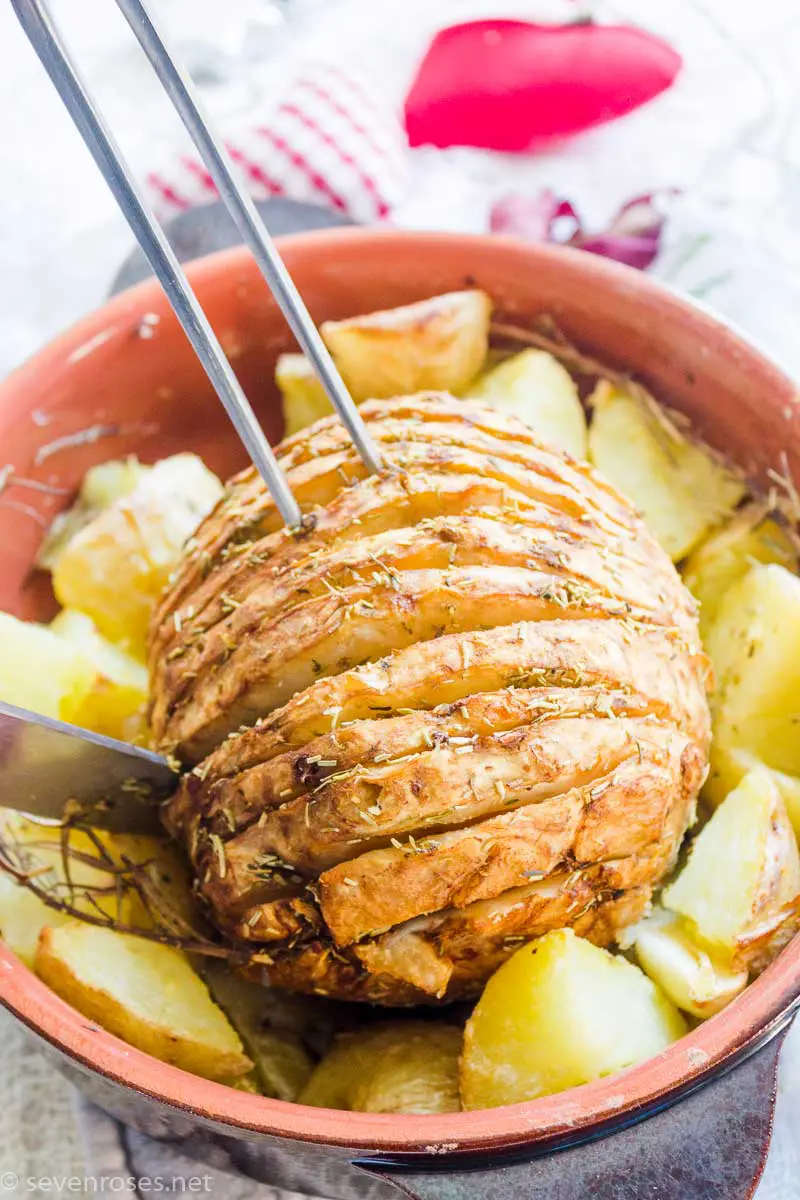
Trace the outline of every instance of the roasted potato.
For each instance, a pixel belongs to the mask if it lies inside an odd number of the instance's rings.
[[[63,609],[49,626],[63,641],[85,656],[94,673],[91,684],[82,696],[67,697],[61,709],[66,720],[102,734],[132,742],[146,741],[145,708],[147,697],[147,671],[143,664],[100,635],[90,617],[73,609]]]
[[[149,929],[157,926],[180,936],[188,936],[205,929],[205,921],[194,889],[188,863],[176,844],[168,839],[154,836],[116,833],[102,835],[107,851],[118,866],[138,866],[137,877],[145,893],[143,898],[132,886],[128,893],[128,923],[137,928]]]
[[[716,739],[711,745],[711,760],[708,777],[703,790],[703,797],[714,805],[721,803],[728,794],[733,791],[747,774],[753,770],[767,771],[780,793],[796,835],[800,837],[800,777],[782,772],[766,766],[757,756],[747,751],[722,745]]]
[[[642,969],[680,1009],[698,1018],[706,1019],[722,1009],[744,989],[748,980],[747,969],[732,969],[725,961],[716,961],[694,937],[691,925],[683,918],[658,906],[633,931],[635,952]]]
[[[125,459],[105,462],[89,469],[84,477],[77,499],[70,509],[56,517],[42,544],[37,559],[37,565],[46,569],[51,569],[70,540],[85,526],[114,503],[133,492],[141,483],[151,468],[141,463],[132,455]]]
[[[564,367],[549,353],[529,348],[500,363],[480,376],[467,391],[466,396],[484,403],[499,411],[518,417],[545,441],[581,459],[588,457],[587,424],[575,383]]]
[[[298,1010],[313,1019],[313,999],[276,994],[265,986],[244,979],[235,974],[225,962],[209,961],[202,965],[202,973],[214,999],[224,1011],[239,1034],[247,1051],[254,1063],[254,1075],[260,1094],[288,1101],[295,1101],[313,1073],[315,1061],[299,1033]],[[324,1014],[324,1000],[319,1000],[319,1005]]]
[[[6,613],[0,613],[0,698],[9,703],[28,708],[47,716],[73,721],[91,690],[96,677],[96,671],[84,649],[63,638],[45,626],[22,621]]]
[[[40,933],[34,961],[35,970],[48,986],[89,1019],[147,1053],[205,1078],[226,1081],[247,1075],[253,1065],[245,1053],[240,1039],[221,1009],[212,1001],[207,988],[179,950],[144,939],[72,920],[56,928],[46,927]]]
[[[491,977],[466,1026],[460,1072],[462,1103],[467,1110],[511,1104],[558,1092],[620,1070],[656,1054],[686,1032],[685,1020],[664,993],[635,965],[576,936],[571,929],[553,931],[520,949]]]
[[[674,859],[704,775],[708,725],[706,670],[690,596],[630,505],[590,467],[543,445],[522,423],[479,404],[438,394],[367,402],[360,409],[397,474],[350,483],[351,445],[333,423],[319,423],[284,446],[297,471],[330,478],[330,491],[303,543],[266,534],[252,556],[230,554],[196,576],[191,565],[161,607],[164,654],[153,654],[152,722],[156,740],[197,765],[165,810],[171,829],[192,855],[200,892],[225,934],[270,948],[274,985],[391,1005],[473,998],[512,947],[504,936],[535,936],[570,923],[615,892],[593,935],[611,943],[620,924],[635,921]],[[549,906],[527,892],[533,880],[579,865],[585,901]],[[197,534],[219,550],[242,522],[238,495]],[[439,930],[459,927],[452,952]],[[270,504],[251,479],[253,504]],[[427,921],[416,938],[406,922]]]
[[[46,924],[55,925],[63,923],[70,918],[49,908],[25,887],[17,883],[10,875],[0,869],[0,936],[5,943],[27,966],[32,967],[39,933]]]
[[[470,290],[445,294],[404,306],[338,321],[325,321],[321,327],[321,333],[354,399],[359,402],[367,398],[387,398],[431,389],[459,393],[469,385],[484,364],[488,348],[488,329],[492,306],[490,298],[482,291]]]
[[[687,586],[700,605],[700,633],[704,638],[715,621],[727,593],[749,570],[754,563],[777,563],[795,572],[798,565],[797,547],[786,526],[772,514],[765,503],[753,502],[732,517],[726,525],[715,531],[690,554],[683,565],[681,573]]]
[[[750,977],[755,977],[768,967],[777,956],[792,940],[800,930],[800,894],[784,904],[778,911],[771,911],[762,919],[750,926],[740,939],[739,946],[739,956],[742,962],[746,962]]]
[[[283,410],[285,422],[284,436],[288,438],[321,417],[330,415],[332,411],[331,403],[311,364],[302,353],[288,353],[279,355],[275,370],[275,379],[283,398]]]
[[[257,1073],[253,1070],[244,1075],[234,1079],[225,1081],[227,1085],[237,1090],[254,1095],[259,1095],[263,1094],[259,1083]]]
[[[708,951],[735,970],[746,968],[753,951],[752,932],[756,926],[760,931],[759,941],[786,919],[786,905],[792,905],[800,893],[800,852],[781,796],[769,772],[759,769],[750,772],[719,806],[694,841],[687,862],[674,881],[661,893],[664,906],[691,922],[692,932]]]
[[[94,835],[112,861],[108,869],[81,860],[81,855],[100,860],[100,852],[87,832],[75,828],[69,832],[69,871],[74,890],[68,888],[61,843],[60,825],[31,819],[10,809],[0,809],[0,835],[16,866],[33,874],[41,885],[78,909],[95,915],[100,912],[124,924],[142,928],[153,927],[153,913],[166,907],[187,925],[191,925],[196,916],[196,907],[187,870],[173,844],[154,837],[115,834],[95,830]],[[6,874],[0,871],[0,934],[13,951],[28,964],[32,965],[37,939],[42,928],[65,923],[70,917],[50,907]],[[125,862],[139,864],[153,881],[153,912],[149,911],[132,888],[117,891],[113,866],[120,867]]]
[[[96,913],[99,908],[108,915],[127,920],[131,912],[127,896],[118,906],[112,872],[96,868],[70,857],[70,873],[75,889],[71,896],[67,888],[61,848],[60,826],[31,820],[12,810],[0,808],[0,836],[16,866],[34,875],[43,887],[67,898],[79,909]],[[67,916],[47,906],[25,887],[0,870],[0,933],[12,951],[28,965],[32,965],[37,940],[42,926],[60,924],[69,920]],[[70,834],[70,846],[76,851],[97,858],[97,851],[86,832],[74,830]],[[93,901],[85,897],[86,888],[92,888]],[[100,838],[106,846],[110,836],[100,834]]]
[[[591,460],[641,511],[651,531],[665,550],[676,561],[687,555],[709,531],[731,514],[745,492],[744,482],[715,456],[708,448],[697,442],[675,424],[664,410],[638,393],[625,392],[605,380],[597,386],[589,402],[594,414],[589,431],[589,452]]]
[[[358,403],[368,398],[386,398],[430,389],[462,393],[486,362],[491,301],[484,292],[472,290],[441,295],[414,304],[321,324],[321,334],[354,400]],[[286,437],[290,436],[331,412],[331,404],[310,363],[301,353],[279,355],[274,376],[283,398]]]
[[[705,644],[713,663],[718,684],[712,698],[714,730],[711,753],[711,769],[705,793],[713,803],[719,803],[753,765],[763,764],[773,770],[796,832],[800,833],[800,744],[797,737],[797,697],[800,686],[800,579],[780,565],[755,565],[727,592],[707,633]]]
[[[105,734],[133,741],[143,741],[147,675],[143,665],[99,635],[90,618],[73,610],[63,610],[49,628],[0,613],[0,697],[9,702]]]
[[[443,1023],[408,1020],[400,1020],[373,1025],[354,1034],[340,1035],[331,1050],[317,1067],[298,1099],[303,1104],[354,1111],[385,1113],[441,1113],[459,1111],[458,1064],[463,1036],[458,1028]]]
[[[179,558],[184,543],[223,492],[219,480],[193,454],[181,454],[161,461],[143,476],[133,490],[113,502],[74,534],[52,562],[54,592],[62,605],[88,613],[103,636],[127,649],[132,655],[144,659],[147,630],[152,609]]]

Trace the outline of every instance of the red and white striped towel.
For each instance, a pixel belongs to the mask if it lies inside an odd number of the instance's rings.
[[[250,193],[257,199],[279,196],[331,208],[362,224],[384,221],[407,191],[408,149],[405,133],[397,116],[375,97],[366,83],[330,63],[308,62],[301,67],[274,108],[253,112],[251,123],[224,131],[226,146],[248,180]],[[165,220],[196,205],[209,202],[216,194],[215,185],[199,158],[185,153],[147,175],[147,188],[159,218]]]

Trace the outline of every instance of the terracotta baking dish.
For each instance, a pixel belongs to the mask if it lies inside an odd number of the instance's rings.
[[[427,1117],[338,1113],[267,1100],[195,1078],[129,1047],[78,1015],[0,946],[0,1000],[45,1042],[64,1070],[100,1104],[156,1136],[174,1137],[205,1129],[206,1139],[245,1139],[238,1160],[261,1178],[328,1197],[398,1195],[395,1184],[416,1197],[584,1196],[737,1197],[751,1194],[769,1134],[777,1041],[754,1057],[753,1052],[787,1025],[800,994],[799,939],[730,1007],[653,1060],[607,1079],[537,1102],[482,1112]],[[639,274],[583,253],[496,238],[338,230],[287,238],[281,248],[315,318],[341,317],[472,285],[487,289],[500,309],[520,322],[547,311],[577,344],[638,375],[661,398],[688,414],[708,440],[756,475],[771,465],[796,470],[800,459],[800,410],[791,381],[730,329]],[[195,450],[223,476],[242,466],[243,452],[157,285],[145,282],[88,316],[0,386],[0,458],[22,476],[73,489],[91,463],[133,452],[150,461],[182,449]],[[189,271],[198,294],[271,438],[281,436],[281,418],[272,379],[275,358],[291,339],[248,253],[237,249],[199,261]],[[0,497],[0,606],[25,617],[46,616],[50,598],[31,567],[46,522],[69,499],[11,485]],[[626,1127],[657,1112],[636,1130]],[[385,1178],[369,1177],[354,1161]]]

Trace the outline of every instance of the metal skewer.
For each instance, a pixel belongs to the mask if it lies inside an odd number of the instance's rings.
[[[67,49],[44,0],[11,0],[16,15],[94,158],[139,243],[241,439],[287,524],[300,525],[302,515],[285,477],[188,280]],[[208,125],[186,71],[178,65],[141,0],[116,0],[200,153],[220,193],[300,345],[305,352],[366,465],[371,472],[380,469],[382,460],[255,206],[238,182],[235,165]]]

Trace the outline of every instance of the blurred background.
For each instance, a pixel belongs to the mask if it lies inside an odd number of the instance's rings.
[[[800,206],[800,7],[797,0],[597,0],[530,0],[152,0],[259,199],[287,199],[317,206],[312,220],[394,224],[403,227],[505,232],[578,244],[645,269],[736,322],[794,374],[800,376],[800,235],[797,228]],[[0,372],[6,373],[142,267],[131,256],[133,239],[7,5],[0,7]],[[111,0],[53,0],[52,7],[119,140],[184,254],[226,241],[226,228],[196,210],[214,200],[207,178]],[[5,1088],[0,1124],[0,1147],[23,1148],[31,1173],[82,1171],[124,1161],[130,1169],[153,1173],[161,1152],[79,1104],[3,1020]],[[476,26],[459,65],[437,34],[445,25],[514,17],[593,31],[590,23],[638,26],[649,38],[638,59],[611,45],[600,70],[587,42],[586,77],[517,96],[506,117],[487,130],[480,121],[482,77],[475,62],[514,75],[513,48],[489,25]],[[759,1200],[800,1196],[800,1157],[795,1134],[800,1113],[800,1050],[796,1034],[784,1052],[776,1136]],[[274,1190],[221,1175],[225,1196],[274,1197]],[[615,121],[592,125],[635,89],[644,103]],[[281,210],[280,228],[312,218]]]
[[[254,187],[263,197],[272,168],[285,194],[331,207],[330,192],[344,189],[344,212],[354,220],[388,220],[402,226],[480,230],[490,227],[492,205],[511,193],[534,199],[546,188],[574,204],[589,231],[604,229],[622,204],[641,193],[661,192],[659,203],[669,210],[658,257],[649,269],[742,323],[790,368],[800,372],[800,345],[794,335],[800,252],[800,89],[795,65],[800,54],[800,6],[793,0],[620,0],[589,5],[575,0],[259,0],[154,0],[222,129],[255,169]],[[402,123],[403,103],[434,32],[444,25],[493,16],[574,22],[591,15],[601,22],[632,23],[665,40],[684,61],[677,78],[657,98],[621,119],[519,155],[467,147],[408,147]],[[0,247],[4,284],[0,298],[0,370],[7,371],[106,294],[133,241],[82,144],[6,5],[0,8],[0,101],[2,105]],[[53,8],[124,149],[144,180],[157,175],[164,188],[150,190],[167,216],[209,196],[184,162],[191,149],[118,12],[108,0],[54,0]],[[343,120],[304,86],[315,78],[330,81],[351,121]],[[330,184],[329,191],[315,189],[289,158],[298,149]],[[321,122],[330,142],[314,140],[297,116],[277,112],[288,101],[309,119]],[[383,204],[376,207],[354,176],[374,179]],[[277,135],[279,148],[258,133],[265,127]],[[355,115],[373,140],[351,129]],[[438,64],[433,64],[433,84],[441,85]],[[354,157],[353,171],[340,157]]]

